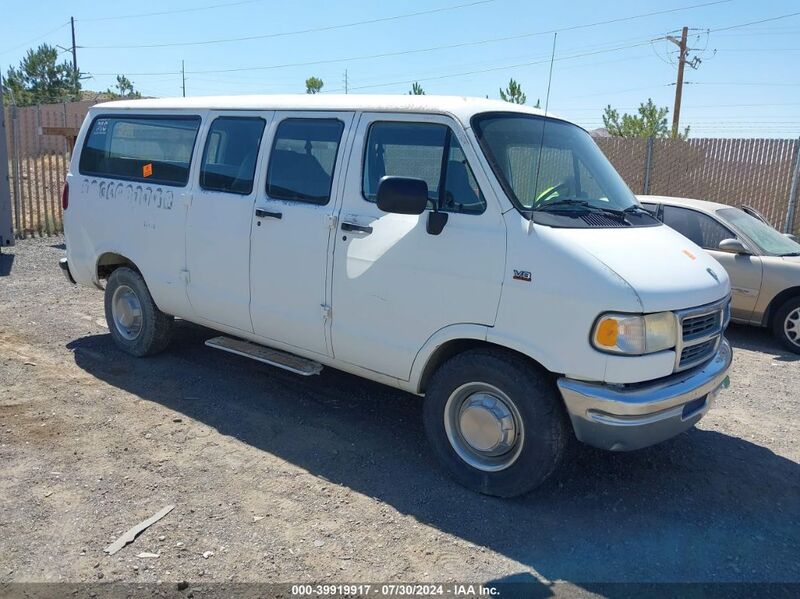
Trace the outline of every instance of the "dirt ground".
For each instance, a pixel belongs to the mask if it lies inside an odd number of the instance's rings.
[[[800,582],[800,360],[781,350],[763,330],[733,326],[728,334],[736,351],[730,387],[696,429],[658,446],[625,455],[578,447],[568,468],[538,491],[521,499],[499,500],[467,492],[444,476],[428,451],[421,422],[421,399],[329,369],[308,379],[203,346],[211,331],[180,322],[175,340],[166,354],[137,360],[116,350],[105,327],[101,292],[67,284],[57,267],[61,238],[28,240],[5,250],[0,263],[0,583],[122,581],[205,584],[211,581],[261,582],[448,581],[532,580],[546,592],[553,581],[569,581],[584,589],[593,583],[650,581]],[[117,536],[170,503],[176,508],[113,557],[102,552]],[[159,557],[136,557],[143,551]]]

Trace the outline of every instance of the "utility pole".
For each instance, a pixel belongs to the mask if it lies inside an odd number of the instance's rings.
[[[185,74],[185,64],[183,59],[182,62],[181,70],[182,80],[182,96],[185,97],[186,95]]]
[[[679,51],[678,68],[673,115],[672,132],[672,137],[677,137],[679,126],[685,65],[687,60],[687,45],[688,27],[684,26],[681,33],[681,37],[679,41],[675,38],[667,35],[667,39],[679,47]]]
[[[344,76],[344,88],[345,94],[348,94],[348,73],[347,69],[345,69]]]
[[[71,49],[72,53],[73,70],[77,79],[78,67],[77,63],[76,42],[75,28],[74,21],[74,17],[70,18],[71,29],[71,33],[72,45]]]

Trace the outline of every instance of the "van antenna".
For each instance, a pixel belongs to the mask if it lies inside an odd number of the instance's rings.
[[[554,32],[553,42],[546,95],[545,110],[544,110],[545,118],[548,115],[550,93],[552,80],[553,68],[557,37],[557,32]],[[534,194],[537,192],[542,158],[545,129],[548,119],[544,118],[540,139],[540,146],[538,155],[534,189]],[[528,234],[532,233],[533,223],[533,206],[532,204],[528,225]],[[535,203],[536,198],[533,199]]]

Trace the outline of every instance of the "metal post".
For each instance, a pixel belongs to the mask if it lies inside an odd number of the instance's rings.
[[[646,153],[646,157],[644,175],[643,194],[647,196],[650,192],[650,180],[652,160],[654,143],[654,139],[651,135],[647,140]]]
[[[5,246],[9,246],[14,244],[14,237],[12,221],[11,200],[10,184],[8,168],[8,152],[5,123],[5,110],[3,105],[2,82],[2,77],[0,77],[0,250]]]
[[[12,169],[12,174],[14,181],[14,200],[15,212],[14,216],[16,235],[23,239],[25,234],[24,227],[25,224],[24,219],[21,192],[21,174],[19,148],[18,128],[17,117],[17,106],[12,103],[11,112],[11,117]]]
[[[800,137],[796,143],[796,159],[794,171],[790,188],[786,221],[784,227],[784,233],[793,233],[792,227],[793,229],[798,191],[798,186],[800,186]]]

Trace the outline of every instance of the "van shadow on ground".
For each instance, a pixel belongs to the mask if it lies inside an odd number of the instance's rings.
[[[421,399],[329,368],[318,377],[305,378],[203,346],[203,341],[216,333],[181,321],[169,351],[151,359],[134,359],[117,350],[108,334],[84,337],[70,343],[78,367],[121,389],[187,415],[260,450],[273,454],[321,477],[383,501],[424,523],[532,567],[548,579],[586,582],[665,581],[800,581],[800,465],[756,444],[718,432],[696,429],[656,447],[627,454],[610,454],[583,446],[575,448],[570,466],[554,480],[527,497],[504,501],[471,493],[451,482],[438,468],[428,450],[421,423]]]
[[[796,354],[787,350],[772,334],[770,329],[759,327],[736,324],[731,324],[726,332],[726,336],[735,350],[742,349],[759,352],[772,356],[774,360],[785,362],[791,362],[800,360],[800,354]]]

